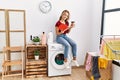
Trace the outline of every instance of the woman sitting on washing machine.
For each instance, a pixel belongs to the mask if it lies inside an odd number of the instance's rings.
[[[76,60],[76,56],[77,46],[75,42],[65,34],[68,33],[69,33],[74,26],[75,26],[74,21],[72,21],[70,26],[69,27],[69,22],[68,22],[70,15],[69,11],[68,10],[64,10],[61,14],[61,15],[59,19],[56,23],[55,25],[56,29],[55,27],[56,31],[56,36],[57,34],[56,41],[61,44],[65,47],[64,54],[64,64],[66,68],[70,68],[69,64],[70,64],[67,59],[68,59],[68,52],[70,48],[71,45],[73,57],[72,62],[74,62],[76,66],[79,66],[78,62]]]

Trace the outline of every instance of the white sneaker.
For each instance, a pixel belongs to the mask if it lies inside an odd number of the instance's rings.
[[[65,69],[66,68],[70,68],[70,66],[68,62],[64,62]]]
[[[73,63],[78,67],[79,67],[79,65],[77,61],[76,60],[72,60]]]

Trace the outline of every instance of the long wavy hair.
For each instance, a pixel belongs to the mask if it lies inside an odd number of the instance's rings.
[[[61,20],[63,14],[66,12],[68,13],[68,18],[64,21],[67,22],[68,22],[70,16],[70,12],[68,10],[64,10],[61,14],[60,18],[58,19]]]

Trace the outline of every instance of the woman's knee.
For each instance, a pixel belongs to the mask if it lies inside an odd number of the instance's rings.
[[[63,45],[67,48],[70,48],[70,45],[68,44]]]
[[[77,47],[77,44],[74,42],[72,45],[72,46]]]

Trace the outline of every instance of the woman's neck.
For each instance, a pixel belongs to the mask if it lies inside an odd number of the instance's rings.
[[[60,20],[61,23],[65,24],[65,21],[64,20]]]

